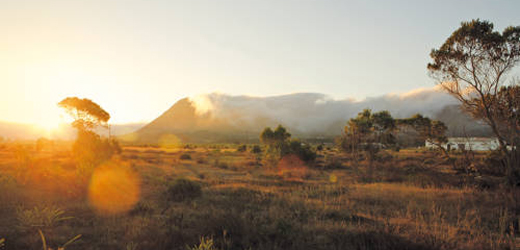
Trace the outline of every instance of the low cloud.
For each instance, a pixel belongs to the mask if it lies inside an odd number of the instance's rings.
[[[351,99],[336,100],[327,95],[316,93],[301,93],[268,97],[238,96],[216,93],[201,95],[189,98],[198,115],[207,115],[216,119],[224,119],[238,126],[250,126],[255,127],[269,125],[273,126],[278,123],[282,124],[303,133],[322,133],[327,129],[334,129],[336,124],[342,124],[350,118],[354,117],[357,113],[366,108],[376,111],[387,110],[391,112],[393,116],[399,118],[408,117],[417,113],[432,117],[446,106],[456,104],[456,99],[434,87],[418,89],[403,94],[389,94],[377,97],[372,97],[359,101]],[[338,131],[330,131],[335,133]]]

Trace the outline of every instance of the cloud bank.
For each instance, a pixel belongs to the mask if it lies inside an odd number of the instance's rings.
[[[191,97],[190,100],[195,108],[197,115],[209,116],[216,119],[222,119],[240,126],[264,126],[266,122],[272,126],[279,123],[303,133],[322,133],[327,129],[340,129],[348,119],[354,117],[363,109],[368,108],[374,111],[388,110],[395,118],[405,118],[417,113],[432,117],[446,106],[458,103],[455,99],[434,87],[418,89],[402,94],[389,94],[377,97],[373,97],[358,101],[351,99],[336,100],[324,94],[312,93],[301,93],[269,97],[235,96],[218,93],[213,93]],[[337,134],[338,130],[329,132]]]

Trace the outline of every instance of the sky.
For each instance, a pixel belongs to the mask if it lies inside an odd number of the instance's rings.
[[[269,96],[304,92],[323,93],[335,99],[357,99],[394,93],[403,93],[419,88],[432,87],[435,83],[427,74],[426,66],[431,49],[439,47],[453,31],[460,26],[460,22],[478,18],[491,21],[499,31],[510,25],[520,25],[520,1],[514,0],[421,1],[417,0],[376,1],[324,0],[163,0],[120,1],[100,0],[78,1],[26,0],[0,0],[0,120],[51,126],[64,119],[63,114],[55,105],[64,98],[70,96],[93,99],[112,115],[111,123],[150,122],[181,98],[214,92],[236,95]]]

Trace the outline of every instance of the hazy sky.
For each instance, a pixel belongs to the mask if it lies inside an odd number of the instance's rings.
[[[440,46],[461,21],[478,18],[492,21],[499,30],[510,25],[520,25],[520,0],[418,1],[372,1],[236,0],[138,1],[78,0],[48,1],[0,0],[0,120],[18,122],[50,124],[56,122],[57,112],[56,103],[68,96],[88,97],[98,103],[113,116],[112,122],[119,123],[149,121],[158,116],[180,98],[205,93],[216,92],[262,96],[302,92],[320,92],[338,99],[352,98],[361,99],[370,96],[404,92],[423,87],[430,87],[435,84],[427,75],[426,66],[431,48]]]

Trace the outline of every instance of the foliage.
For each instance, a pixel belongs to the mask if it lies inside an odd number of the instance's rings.
[[[138,248],[138,243],[130,242],[126,245],[126,250],[137,250]]]
[[[62,221],[68,220],[74,218],[69,216],[64,216],[64,211],[56,207],[52,206],[48,206],[40,207],[36,206],[31,209],[24,209],[23,207],[19,207],[16,212],[16,215],[18,223],[18,228],[25,230],[30,230],[35,228],[39,229],[44,228],[52,228],[58,223]]]
[[[395,121],[388,111],[381,111],[373,114],[370,109],[366,109],[356,115],[358,116],[350,119],[345,127],[343,138],[340,142],[343,149],[349,152],[354,153],[361,151],[367,152],[369,156],[373,156],[380,148],[395,144],[395,139],[392,133],[395,128]]]
[[[213,247],[224,249],[443,249],[481,250],[486,249],[516,249],[515,240],[518,222],[517,208],[513,198],[519,196],[518,189],[502,188],[497,177],[485,174],[471,182],[462,182],[464,177],[446,170],[446,161],[435,156],[435,152],[405,149],[400,152],[386,151],[375,158],[377,169],[371,177],[366,175],[367,166],[353,160],[352,156],[333,150],[319,153],[318,161],[329,166],[319,170],[310,168],[298,179],[299,173],[288,169],[287,175],[268,169],[249,167],[244,164],[252,156],[231,150],[214,152],[207,146],[201,146],[200,150],[180,150],[173,155],[171,151],[153,150],[153,157],[164,160],[151,164],[143,164],[147,148],[125,150],[124,154],[140,156],[127,160],[143,178],[142,195],[138,204],[131,211],[113,216],[102,216],[92,212],[92,205],[81,198],[61,196],[61,192],[46,189],[48,181],[37,182],[13,191],[18,203],[44,206],[51,203],[61,208],[68,208],[65,215],[73,215],[75,219],[56,222],[52,228],[34,228],[30,231],[18,230],[16,210],[8,204],[0,202],[1,219],[0,238],[7,238],[6,249],[43,249],[38,229],[45,235],[47,247],[55,249],[74,236],[73,232],[82,232],[81,240],[65,247],[69,249],[159,249],[180,250],[199,245],[200,236],[213,238]],[[203,187],[203,195],[193,200],[186,198],[184,202],[168,203],[165,182],[173,176],[187,176],[195,179],[199,173],[206,177],[195,182]],[[10,174],[9,162],[15,163],[14,147],[9,147],[2,156],[0,175]],[[170,162],[183,153],[189,153],[194,159],[205,158],[207,163],[177,164],[173,169]],[[219,169],[210,163],[217,159],[240,168],[233,171]],[[48,158],[48,152],[30,151],[36,163]],[[53,162],[72,162],[69,154],[55,154]],[[59,178],[51,180],[64,189],[70,188],[70,183]],[[486,154],[475,154],[476,159],[484,161]]]
[[[56,249],[59,250],[65,250],[65,247],[71,244],[79,239],[83,235],[79,234],[69,240],[61,246]],[[43,250],[53,250],[53,248],[49,248],[47,245],[47,242],[45,237],[43,233],[39,228],[38,231],[38,232],[42,241],[42,246]]]
[[[507,76],[520,61],[520,26],[514,27],[506,27],[502,33],[493,30],[494,26],[491,22],[477,20],[462,22],[461,27],[454,31],[440,48],[432,50],[430,55],[434,62],[428,64],[428,70],[442,88],[454,97],[458,99],[465,111],[488,124],[499,141],[508,180],[510,185],[520,185],[520,158],[514,146],[511,151],[507,149],[512,134],[518,136],[518,109],[512,107],[518,104],[518,81],[512,82],[513,88],[502,88],[505,84]]]
[[[435,120],[431,120],[430,118],[422,116],[421,114],[416,114],[411,117],[403,119],[398,119],[396,123],[400,126],[408,126],[413,128],[417,132],[419,136],[422,141],[428,141],[433,144],[440,146],[442,144],[447,142],[447,138],[446,134],[447,130],[447,126],[441,121]]]
[[[274,131],[269,127],[264,129],[260,136],[260,141],[267,146],[266,154],[267,158],[270,158],[273,163],[276,162],[286,155],[293,154],[298,156],[302,160],[306,162],[310,162],[315,160],[316,154],[309,145],[305,144],[300,141],[296,139],[291,139],[291,134],[282,125],[278,125],[278,127]]]
[[[286,128],[281,125],[277,125],[279,126],[273,131],[270,127],[265,128],[262,132],[260,136],[260,141],[264,144],[271,146],[279,147],[279,145],[284,144],[291,136],[291,135],[286,129]]]
[[[110,115],[96,103],[86,98],[82,99],[75,97],[67,97],[58,103],[58,106],[65,109],[70,116],[74,118],[73,126],[78,129],[83,130],[89,130],[101,125],[106,126],[106,124],[110,118]]]
[[[94,168],[104,162],[112,158],[113,155],[121,153],[121,148],[117,140],[114,139],[102,138],[97,134],[91,131],[85,130],[79,130],[76,140],[73,145],[72,150],[73,155],[78,165],[79,174],[85,177],[89,177]]]
[[[78,165],[78,171],[81,176],[88,178],[95,167],[111,158],[115,154],[121,154],[121,148],[117,140],[109,138],[104,140],[92,130],[96,127],[101,126],[108,127],[107,123],[111,116],[96,103],[88,99],[82,99],[75,97],[67,97],[57,104],[65,109],[74,120],[72,124],[78,131],[76,141],[74,142],[72,151]]]
[[[300,141],[296,139],[292,139],[289,143],[288,152],[284,153],[284,155],[291,154],[293,154],[299,157],[302,161],[307,162],[311,162],[315,160],[316,156],[316,152],[314,151],[313,150],[309,144],[305,144]]]
[[[518,81],[517,85],[511,86],[503,86],[498,92],[496,105],[493,106],[491,112],[496,119],[497,123],[497,130],[504,136],[506,143],[510,149],[514,149],[510,154],[512,162],[520,162],[520,153],[517,149],[520,145],[520,86]]]
[[[215,248],[213,239],[208,237],[201,237],[200,239],[200,243],[197,247],[197,245],[191,247],[187,246],[186,249],[189,250],[217,250],[217,248]]]
[[[254,145],[251,149],[251,153],[258,154],[260,154],[262,151],[261,147],[258,145]]]
[[[179,178],[169,185],[166,191],[166,199],[169,201],[180,202],[197,198],[201,196],[202,192],[201,185],[194,181],[182,178]]]
[[[190,154],[185,153],[180,155],[179,159],[184,160],[191,160],[192,158]]]
[[[243,144],[243,145],[238,146],[237,151],[238,152],[243,152],[247,151],[247,145]]]

